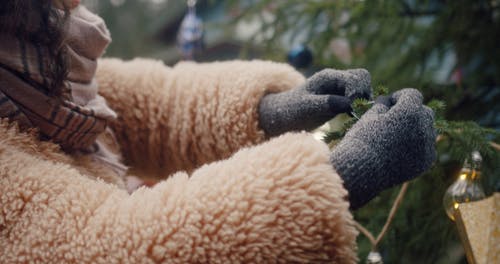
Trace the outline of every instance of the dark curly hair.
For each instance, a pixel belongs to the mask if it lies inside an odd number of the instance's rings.
[[[44,60],[46,72],[46,76],[48,80],[46,84],[49,94],[56,97],[61,95],[66,88],[65,80],[68,74],[68,63],[64,43],[64,39],[66,27],[66,22],[69,15],[69,11],[62,12],[55,9],[52,4],[52,0],[0,0],[0,33],[13,34],[22,41],[33,43],[45,49],[48,58]]]

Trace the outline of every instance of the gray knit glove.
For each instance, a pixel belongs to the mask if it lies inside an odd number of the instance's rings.
[[[382,98],[369,110],[360,119],[348,132],[338,145],[334,148],[331,158],[331,162],[344,181],[344,185],[349,193],[349,199],[352,209],[356,209],[362,206],[383,190],[399,184],[415,177],[427,170],[435,159],[435,150],[434,146],[436,135],[433,125],[433,112],[427,107],[422,105],[422,94],[416,89],[403,89],[386,98]]]
[[[326,69],[317,73],[308,79],[305,84],[289,91],[267,95],[262,98],[259,107],[259,123],[261,128],[265,131],[268,136],[275,136],[290,131],[311,130],[319,126],[340,113],[346,113],[351,111],[351,102],[356,98],[369,98],[371,95],[371,85],[370,74],[365,69],[341,70]]]

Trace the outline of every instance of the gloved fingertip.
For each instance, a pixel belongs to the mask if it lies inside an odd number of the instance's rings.
[[[346,92],[346,96],[347,96],[352,100],[359,99],[363,99],[370,100],[371,98],[371,88],[369,88],[362,91],[352,91],[348,94],[347,90]]]
[[[423,107],[424,111],[427,115],[431,117],[432,120],[436,119],[435,118],[435,114],[433,110],[429,107],[424,105]]]
[[[400,101],[401,99],[419,104],[422,104],[423,100],[423,97],[420,91],[414,88],[404,88],[392,94],[392,98],[396,101]]]
[[[307,80],[305,88],[308,91],[314,94],[328,94],[339,95],[343,96],[345,93],[345,78],[343,72],[339,70],[333,69],[324,69],[316,73]]]
[[[383,96],[378,96],[375,100],[375,104],[382,104],[388,107],[388,108],[392,107],[393,103],[393,101],[391,97],[391,95],[381,95]]]
[[[369,72],[369,71],[363,68],[359,68],[355,69],[351,69],[347,70],[349,73],[359,76],[358,77],[366,79],[371,80],[371,76]]]
[[[347,80],[345,92],[345,95],[349,97],[353,100],[357,98],[371,99],[372,92],[371,81],[371,77],[368,71],[364,69],[353,69],[347,71],[350,77],[345,80]]]
[[[365,115],[376,114],[382,114],[387,112],[387,111],[391,108],[383,104],[374,104],[365,114]]]
[[[328,98],[329,109],[332,114],[345,113],[350,113],[352,110],[352,106],[351,108],[352,101],[350,98],[343,96],[333,95],[329,95]]]

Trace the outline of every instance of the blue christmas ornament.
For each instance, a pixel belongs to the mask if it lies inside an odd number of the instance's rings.
[[[295,47],[287,54],[287,56],[288,62],[292,65],[297,68],[306,68],[311,65],[311,64],[313,60],[313,55],[311,51],[307,46],[303,45],[299,45]]]
[[[195,10],[196,0],[188,0],[188,11],[181,24],[178,34],[177,39],[177,43],[183,58],[187,60],[193,60],[195,53],[200,52],[203,48],[203,39],[204,33],[202,20],[196,14],[196,8]]]

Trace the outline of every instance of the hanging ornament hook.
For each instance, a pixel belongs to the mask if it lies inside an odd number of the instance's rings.
[[[204,32],[203,27],[203,23],[200,17],[197,16],[196,11],[196,6],[197,0],[187,0],[188,11],[182,21],[178,34],[177,39],[177,43],[183,59],[188,60],[193,60],[196,53],[202,51],[204,45],[203,42]]]
[[[389,214],[384,225],[382,229],[376,238],[374,235],[360,224],[356,222],[355,224],[356,228],[368,238],[372,246],[370,254],[368,255],[366,263],[373,264],[383,264],[382,256],[378,252],[378,246],[380,242],[387,232],[388,228],[392,222],[399,207],[402,202],[408,188],[409,183],[405,182],[402,186],[395,200],[394,201]]]

